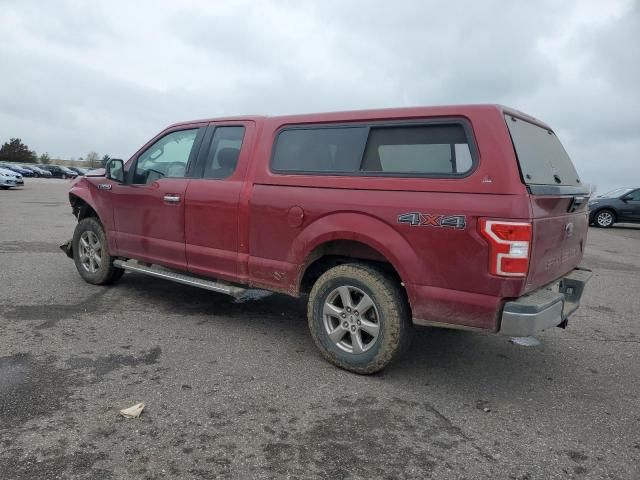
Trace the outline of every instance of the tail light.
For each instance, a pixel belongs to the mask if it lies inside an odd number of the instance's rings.
[[[531,223],[525,222],[512,222],[480,219],[479,224],[480,232],[487,240],[490,246],[490,273],[494,275],[513,277],[525,277],[528,271],[532,228]]]

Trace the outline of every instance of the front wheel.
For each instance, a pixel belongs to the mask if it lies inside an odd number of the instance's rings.
[[[615,215],[611,210],[605,209],[598,212],[595,217],[595,222],[594,222],[597,227],[603,228],[607,228],[612,226],[615,221]]]
[[[77,269],[82,278],[89,283],[98,285],[109,284],[119,279],[125,271],[113,265],[114,258],[110,256],[108,252],[106,235],[100,222],[94,217],[88,217],[78,222],[74,232],[72,243],[74,261]]]
[[[400,286],[381,271],[368,265],[354,263],[337,266],[324,273],[315,283],[310,294],[308,306],[308,320],[311,333],[315,343],[325,358],[336,366],[360,374],[370,374],[381,370],[401,355],[410,344],[411,326],[408,306]]]

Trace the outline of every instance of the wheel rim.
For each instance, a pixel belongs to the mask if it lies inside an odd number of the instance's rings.
[[[79,257],[81,264],[86,271],[90,273],[94,273],[98,271],[102,264],[102,247],[98,236],[92,231],[87,230],[81,234],[79,244]]]
[[[611,213],[607,211],[603,211],[605,212],[600,212],[597,217],[597,221],[598,225],[605,227],[610,225],[613,221],[613,217]]]
[[[347,353],[358,354],[365,352],[374,346],[380,333],[380,319],[377,308],[370,296],[357,287],[345,285],[334,289],[326,298],[323,308],[323,325],[331,341],[339,348]]]

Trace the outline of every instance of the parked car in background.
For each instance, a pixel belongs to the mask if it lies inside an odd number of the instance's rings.
[[[308,295],[308,322],[312,337],[325,358],[338,366],[361,374],[379,371],[407,348],[414,325],[462,329],[520,337],[558,326],[564,328],[577,307],[591,272],[579,267],[588,230],[587,211],[589,189],[582,184],[570,158],[549,126],[520,112],[495,105],[406,108],[275,117],[239,117],[196,121],[171,125],[141,148],[127,163],[112,158],[105,168],[73,181],[68,197],[78,221],[72,239],[62,249],[74,259],[79,274],[90,284],[109,284],[128,270],[239,297],[251,286],[296,296]]]
[[[20,186],[24,186],[24,181],[22,175],[12,170],[0,168],[0,188],[7,189],[13,187]]]
[[[35,176],[33,170],[22,167],[18,165],[12,164],[0,164],[0,167],[3,168],[8,169],[17,173],[18,173],[24,177],[31,177]]]
[[[58,178],[66,179],[71,178],[76,178],[78,175],[78,173],[68,168],[63,166],[53,165],[46,165],[42,166],[51,173],[53,177]]]
[[[4,189],[8,189],[16,186],[16,177],[13,172],[9,173],[10,171],[4,169],[0,169],[0,188]]]
[[[84,176],[86,173],[87,171],[88,170],[80,167],[66,167],[73,171],[77,173],[80,176]]]
[[[615,223],[640,223],[640,187],[627,187],[625,188],[620,188],[598,196],[589,202],[589,223],[597,227],[604,228],[610,227]]]
[[[30,166],[21,165],[22,168],[25,168],[33,171],[35,177],[48,177],[48,178],[52,177],[52,173],[48,171],[40,167],[41,166],[29,165]]]

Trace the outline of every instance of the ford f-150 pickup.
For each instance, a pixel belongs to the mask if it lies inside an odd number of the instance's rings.
[[[240,297],[248,288],[261,288],[293,296],[308,296],[308,321],[311,334],[321,353],[335,365],[359,373],[377,372],[399,356],[408,347],[414,325],[445,327],[525,337],[551,327],[564,327],[577,306],[591,272],[580,267],[588,231],[588,192],[552,128],[514,109],[493,105],[423,107],[270,117],[252,116],[190,121],[169,126],[126,161],[112,159],[105,168],[74,180],[68,196],[78,222],[72,239],[64,248],[85,280],[98,285],[113,283],[127,270]]]

